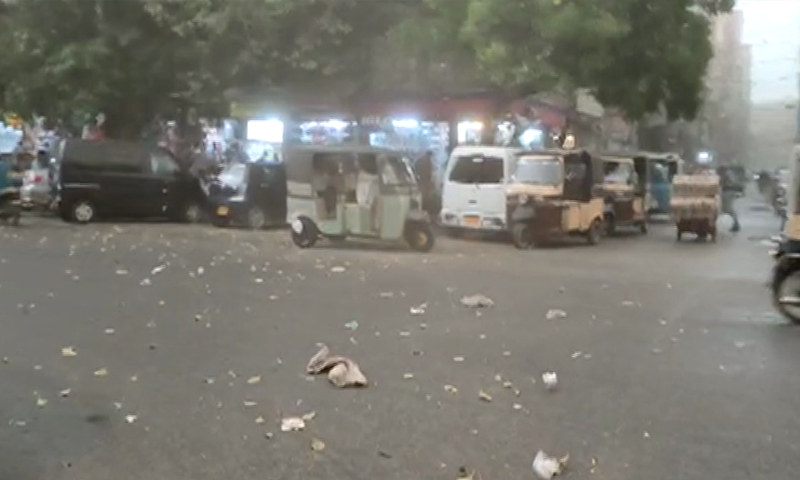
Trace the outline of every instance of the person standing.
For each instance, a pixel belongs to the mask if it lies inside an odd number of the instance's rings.
[[[735,180],[733,173],[730,169],[724,169],[721,179],[722,199],[722,213],[732,216],[734,223],[730,231],[735,233],[740,231],[741,227],[740,226],[738,215],[735,209],[735,202],[740,193]]]

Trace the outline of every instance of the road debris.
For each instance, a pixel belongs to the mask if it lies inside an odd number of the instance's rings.
[[[354,320],[349,322],[344,325],[348,330],[354,331],[358,329],[359,325],[360,324],[356,321]]]
[[[94,372],[94,376],[99,377],[104,377],[108,375],[108,370],[105,368],[100,368]]]
[[[263,416],[259,416],[255,419],[255,423],[259,425],[260,425],[265,423],[265,418],[264,420]]]
[[[549,309],[546,315],[546,319],[549,320],[562,319],[567,317],[567,313],[563,310],[559,309]]]
[[[149,278],[145,278],[140,282],[140,286],[149,286],[153,284]]]
[[[478,394],[480,400],[488,403],[493,401],[493,397],[481,389]]]
[[[167,267],[167,265],[163,264],[162,264],[155,267],[151,270],[151,275],[156,275],[164,271]]]
[[[410,373],[405,373],[403,376],[403,377],[405,380],[409,380],[414,378],[414,374]]]
[[[346,271],[346,268],[342,266],[335,266],[330,269],[330,272],[335,273],[342,273]]]
[[[309,360],[306,370],[307,373],[315,375],[327,372],[329,381],[336,386],[340,388],[351,386],[357,386],[359,387],[368,385],[368,380],[362,372],[358,364],[349,358],[343,356],[331,355],[330,349],[324,344],[316,355]]]
[[[126,415],[125,418],[126,423],[131,424],[132,424],[138,420],[138,416],[133,414],[128,414],[130,415]]]
[[[305,429],[305,422],[302,418],[298,417],[290,417],[286,418],[283,418],[281,422],[281,432],[301,431]]]
[[[326,446],[324,442],[316,438],[315,438],[311,440],[311,449],[316,452],[320,452],[325,449]]]
[[[409,312],[412,316],[417,316],[424,315],[426,312],[427,307],[428,303],[422,303],[421,305],[415,306],[410,307]]]
[[[65,398],[69,397],[71,393],[71,389],[67,388],[60,391],[59,394],[60,397]]]
[[[254,377],[250,377],[247,381],[247,384],[252,385],[254,385],[260,383],[262,379],[261,376],[252,376]]]
[[[464,306],[468,308],[489,308],[494,306],[494,301],[490,298],[482,294],[475,294],[462,297],[460,303]]]
[[[258,403],[254,401],[247,400],[243,402],[243,404],[246,408],[250,408],[254,407],[258,405]]]
[[[455,386],[447,384],[448,385],[444,385],[444,390],[448,393],[452,394],[456,394],[458,391],[458,390]]]
[[[542,374],[542,380],[548,390],[553,390],[557,388],[558,382],[558,378],[556,372],[546,372]]]
[[[532,468],[537,475],[542,479],[549,480],[562,473],[566,467],[566,465],[569,460],[569,456],[568,454],[561,458],[551,457],[541,450],[539,450],[532,463]]]
[[[44,398],[40,397],[37,397],[36,404],[37,407],[42,408],[48,404],[48,400]]]
[[[62,348],[61,352],[63,357],[73,357],[77,356],[77,352],[73,346],[70,346]]]

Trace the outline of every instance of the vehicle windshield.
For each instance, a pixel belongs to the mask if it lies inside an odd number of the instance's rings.
[[[453,161],[455,162],[449,177],[450,181],[455,183],[470,184],[498,184],[503,182],[504,176],[504,162],[502,158],[479,155],[457,156]]]
[[[387,157],[387,159],[381,174],[384,185],[392,185],[396,186],[413,185],[415,181],[407,163],[402,158],[396,157]]]
[[[533,158],[523,159],[519,162],[513,179],[517,182],[535,185],[557,185],[562,183],[564,178],[562,163],[555,157],[541,158]]]
[[[245,164],[232,164],[228,166],[218,175],[218,179],[223,183],[229,186],[236,187],[243,185],[245,183],[247,168]]]

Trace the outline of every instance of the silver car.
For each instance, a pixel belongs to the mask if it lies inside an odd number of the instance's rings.
[[[37,159],[31,164],[31,168],[25,171],[23,177],[23,183],[20,192],[20,196],[23,207],[27,209],[40,208],[49,208],[52,201],[52,189],[49,174],[50,174],[48,165]]]

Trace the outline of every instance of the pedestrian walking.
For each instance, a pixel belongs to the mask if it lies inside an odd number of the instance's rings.
[[[722,213],[731,216],[734,222],[730,232],[739,232],[741,229],[737,212],[734,204],[740,193],[736,186],[736,182],[730,169],[725,169],[722,173],[721,183],[722,191]]]

